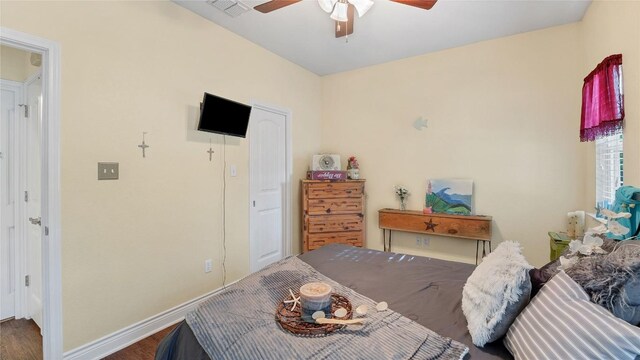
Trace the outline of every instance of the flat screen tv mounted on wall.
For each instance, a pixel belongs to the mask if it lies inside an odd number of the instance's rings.
[[[203,100],[201,104],[201,112],[197,130],[239,137],[246,137],[247,128],[252,107],[247,105],[210,94],[205,92]]]

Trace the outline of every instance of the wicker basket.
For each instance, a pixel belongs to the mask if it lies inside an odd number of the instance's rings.
[[[316,337],[328,335],[344,327],[346,325],[330,324],[320,324],[310,323],[302,320],[300,306],[296,306],[296,310],[290,311],[291,304],[285,304],[284,301],[289,299],[289,297],[280,302],[276,311],[275,318],[281,328],[297,336],[308,337]],[[336,293],[332,293],[332,313],[339,308],[343,308],[347,310],[347,315],[343,317],[333,317],[337,319],[351,319],[353,314],[352,310],[352,306],[349,300],[345,297]],[[299,292],[294,295],[299,297]]]

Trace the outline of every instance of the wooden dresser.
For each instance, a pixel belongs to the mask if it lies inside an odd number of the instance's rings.
[[[364,202],[364,190],[365,180],[330,181],[314,180],[302,180],[303,236],[302,252],[307,252],[331,243],[338,243],[362,247],[365,243]]]

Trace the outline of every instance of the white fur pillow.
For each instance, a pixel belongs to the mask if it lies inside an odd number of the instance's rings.
[[[520,312],[528,303],[531,290],[531,283],[528,272],[533,268],[526,260],[522,254],[522,249],[520,243],[509,241],[502,243],[490,254],[483,259],[468,279],[463,289],[462,304],[462,309],[467,319],[469,332],[475,345],[481,347],[490,342],[495,341],[503,336]]]

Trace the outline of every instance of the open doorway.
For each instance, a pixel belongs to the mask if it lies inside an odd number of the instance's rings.
[[[42,54],[2,45],[0,49],[0,82],[2,94],[0,125],[0,267],[0,330],[4,334],[0,340],[4,357],[24,359],[42,359],[42,264],[41,191],[42,163],[41,159],[42,99]]]
[[[62,359],[61,261],[60,226],[60,201],[59,72],[59,46],[54,42],[5,28],[0,28],[0,48],[2,88],[2,114],[0,130],[0,318],[5,320],[2,324],[2,357],[26,359]],[[6,353],[16,349],[26,351],[22,353]]]

